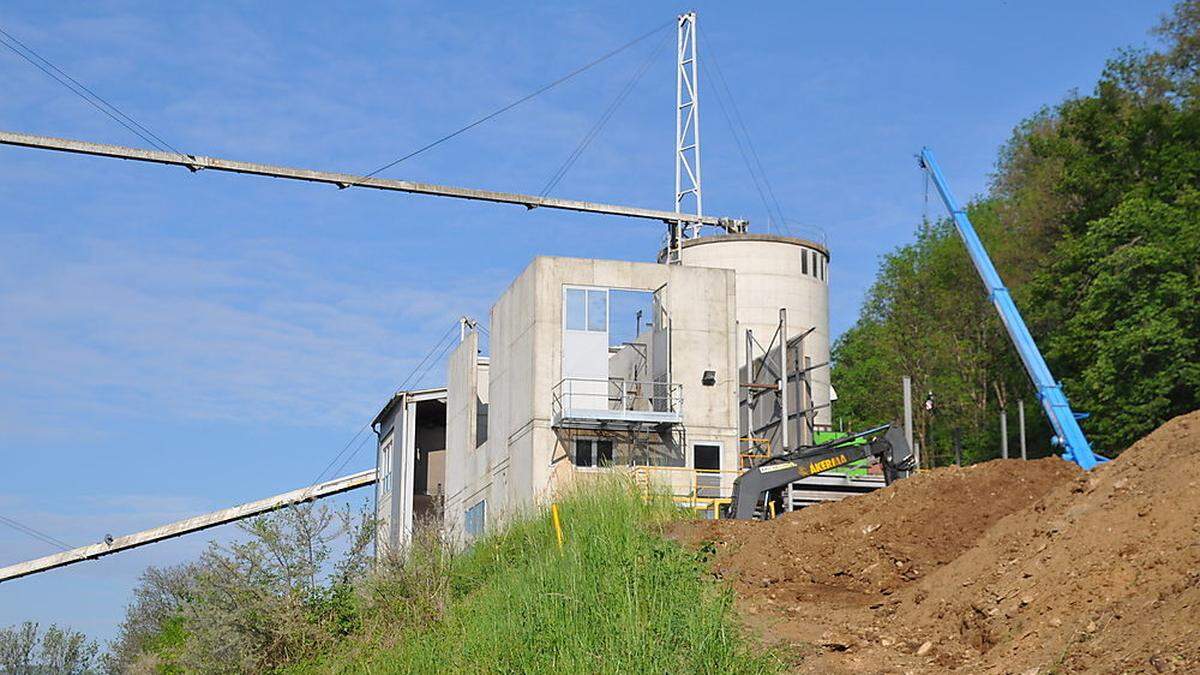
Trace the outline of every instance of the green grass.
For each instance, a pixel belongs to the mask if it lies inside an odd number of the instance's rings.
[[[630,484],[612,478],[569,493],[559,505],[566,544],[559,552],[548,510],[517,519],[448,562],[448,602],[437,619],[418,625],[403,621],[392,636],[387,623],[376,623],[371,630],[384,634],[363,636],[334,655],[293,672],[413,672],[764,673],[778,670],[775,660],[753,649],[736,624],[730,592],[707,575],[703,559],[658,535],[661,525],[678,516],[678,510],[667,501],[644,501]]]

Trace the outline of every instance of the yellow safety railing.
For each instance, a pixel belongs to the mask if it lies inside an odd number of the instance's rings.
[[[742,437],[738,440],[748,444],[747,452],[739,453],[739,465],[742,470],[747,469],[754,465],[757,461],[770,457],[770,439],[762,437],[751,437]]]
[[[733,482],[742,471],[694,469],[685,467],[669,467],[641,466],[634,469],[634,476],[646,496],[661,494],[668,496],[679,506],[700,511],[711,511],[714,518],[719,518],[720,507],[730,504]]]

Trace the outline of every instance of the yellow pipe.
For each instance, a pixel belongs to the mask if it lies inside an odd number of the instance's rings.
[[[561,551],[563,547],[563,536],[558,508],[556,503],[552,503],[551,508],[552,521],[555,530],[558,548]]]

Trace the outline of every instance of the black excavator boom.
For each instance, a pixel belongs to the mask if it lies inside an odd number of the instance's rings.
[[[736,519],[752,519],[764,496],[774,490],[806,477],[825,472],[868,457],[876,457],[882,465],[886,485],[907,476],[914,466],[913,456],[901,428],[885,425],[817,446],[803,447],[798,450],[770,458],[746,471],[735,480],[731,502],[726,514]],[[860,439],[867,439],[865,443],[855,443]]]

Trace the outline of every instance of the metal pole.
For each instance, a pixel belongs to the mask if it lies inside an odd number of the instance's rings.
[[[753,418],[751,406],[751,400],[753,389],[745,386],[744,391],[745,400],[746,436],[746,454],[753,454],[754,443]],[[753,377],[752,331],[748,328],[745,332],[745,358],[746,376],[745,383],[750,384],[755,384]],[[771,454],[768,446],[767,455]]]
[[[910,448],[913,448],[917,467],[920,468],[921,464],[919,450],[914,443],[912,430],[913,426],[912,393],[911,395],[911,378],[907,376],[902,377],[903,389],[904,429],[906,440]]]
[[[789,407],[789,367],[787,317],[787,308],[780,308],[780,325],[779,330],[780,338],[781,370],[781,384],[780,389],[782,418],[781,423],[781,436],[784,452],[790,452],[789,437],[790,414]],[[784,492],[786,500],[784,507],[787,512],[793,511],[793,484],[789,483]]]
[[[1002,408],[1000,411],[1000,436],[1001,458],[1008,459],[1009,455],[1008,451],[1007,432],[1007,422],[1006,411]]]
[[[1022,460],[1027,460],[1026,432],[1025,431],[1025,413],[1023,405],[1023,400],[1018,400],[1018,407],[1019,432],[1020,442],[1020,451]]]
[[[781,439],[784,453],[790,452],[789,437],[788,366],[787,343],[787,325],[786,308],[780,308],[781,363],[780,398],[782,419],[781,424]]]
[[[749,223],[743,220],[667,211],[566,199],[422,183],[315,170],[255,163],[194,155],[182,155],[175,153],[10,132],[0,130],[0,145],[16,146],[185,167],[194,172],[203,170],[227,172],[329,184],[340,188],[364,188],[520,205],[528,209],[547,208],[656,220],[668,223],[689,223],[720,227],[730,232],[745,232]]]

